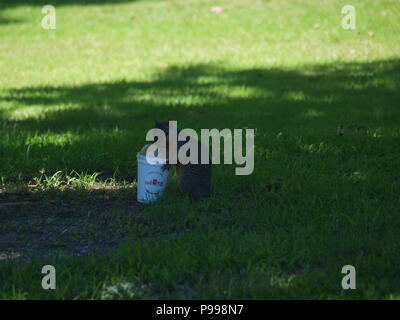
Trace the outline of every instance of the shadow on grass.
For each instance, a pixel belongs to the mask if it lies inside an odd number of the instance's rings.
[[[22,22],[24,20],[18,19],[12,19],[0,16],[0,25],[5,25],[9,24],[18,23]]]
[[[68,194],[37,193],[40,200],[36,208],[27,194],[29,204],[18,203],[18,209],[8,211],[0,226],[0,257],[3,251],[12,256],[13,252],[43,254],[59,249],[78,254],[118,247],[129,232],[141,241],[144,237],[162,245],[149,250],[147,246],[137,246],[132,252],[145,257],[144,270],[161,264],[160,272],[176,275],[171,284],[189,269],[198,277],[198,270],[229,270],[229,266],[246,268],[253,263],[255,275],[249,286],[257,289],[245,293],[239,288],[239,299],[253,291],[255,297],[270,296],[255,285],[258,279],[268,279],[270,273],[264,273],[263,259],[280,269],[288,276],[297,270],[310,272],[312,280],[301,283],[297,287],[306,288],[312,283],[317,288],[338,294],[340,269],[334,270],[331,283],[327,285],[325,271],[332,266],[341,266],[348,261],[357,266],[369,261],[359,275],[371,275],[384,293],[396,292],[395,285],[387,287],[385,279],[397,279],[390,262],[398,251],[395,240],[397,222],[395,214],[386,214],[396,203],[387,182],[393,179],[396,155],[391,156],[398,144],[369,137],[354,138],[345,150],[332,160],[323,157],[324,149],[318,143],[332,137],[328,143],[346,145],[346,137],[335,139],[335,131],[337,123],[365,125],[372,129],[398,127],[399,77],[400,59],[366,63],[340,63],[323,66],[314,65],[293,69],[267,68],[235,70],[216,65],[175,66],[162,70],[150,81],[118,81],[107,83],[91,83],[79,86],[52,86],[17,88],[3,91],[1,98],[7,108],[1,108],[0,175],[33,174],[44,167],[50,175],[53,170],[98,171],[109,173],[119,170],[124,178],[135,178],[135,154],[145,142],[145,135],[156,119],[176,119],[181,127],[204,128],[257,128],[256,147],[261,149],[273,141],[278,133],[283,132],[283,136],[312,136],[311,141],[303,152],[301,161],[285,158],[286,153],[297,160],[292,141],[286,146],[281,143],[274,169],[279,170],[278,162],[288,162],[288,174],[293,167],[299,173],[292,177],[289,185],[293,191],[290,205],[299,204],[298,208],[285,214],[286,201],[275,205],[273,196],[256,205],[246,197],[243,208],[241,202],[215,200],[216,207],[171,202],[142,214],[131,200],[131,208],[114,208],[121,198],[112,199],[108,191],[100,191],[96,202],[83,194],[84,208],[73,193],[69,202],[54,197]],[[362,181],[362,171],[369,166],[381,167],[389,163],[393,166],[380,173],[379,183],[372,186],[370,198],[363,194],[368,209],[363,206],[347,219],[347,215],[335,214],[335,210],[345,211],[350,209],[326,202],[329,207],[329,216],[324,213],[325,208],[312,204],[314,194],[330,201],[332,197],[316,192],[343,180],[332,174],[357,170],[358,174],[344,179]],[[336,201],[356,201],[358,185],[341,184]],[[207,272],[224,291],[230,278],[220,280],[221,274]],[[380,147],[384,143],[388,159],[379,159]],[[116,195],[128,200],[133,192],[128,189]],[[350,165],[343,169],[337,160],[342,164],[347,156]],[[105,266],[95,261],[97,269],[89,269],[88,274]],[[356,292],[362,296],[368,293],[365,286]],[[211,225],[216,226],[215,233],[206,234]],[[231,202],[238,206],[237,210],[224,205]],[[315,292],[308,288],[305,296],[314,296]],[[319,267],[321,271],[318,282],[314,276]],[[150,279],[158,283],[160,278],[157,274]],[[181,263],[187,253],[194,254]],[[275,292],[280,280],[270,289]],[[276,240],[264,240],[265,234]],[[241,226],[233,233],[232,225]],[[291,289],[282,285],[289,296]],[[129,265],[123,260],[118,260],[120,265]],[[134,257],[122,251],[121,256]],[[373,162],[365,161],[374,154]]]
[[[140,211],[142,207],[134,200],[134,189],[126,187],[103,188],[88,190],[65,190],[61,192],[57,190],[32,191],[27,190],[16,193],[0,193],[0,208],[2,224],[0,228],[0,263],[12,259],[28,261],[35,256],[45,257],[50,254],[54,254],[58,249],[68,254],[84,254],[95,251],[106,253],[109,249],[118,247],[125,239],[128,233],[127,226],[141,223]]]
[[[310,65],[294,69],[268,68],[232,70],[216,64],[201,64],[185,66],[173,66],[160,71],[151,81],[116,81],[107,83],[91,83],[78,86],[49,86],[16,88],[5,91],[1,98],[10,106],[0,110],[3,132],[9,135],[22,137],[23,143],[10,140],[1,144],[6,160],[3,164],[3,171],[30,172],[44,168],[50,171],[58,169],[99,171],[111,174],[120,169],[127,178],[134,178],[135,166],[133,159],[145,142],[145,135],[157,119],[177,119],[179,127],[204,128],[257,128],[260,135],[284,132],[294,135],[333,136],[338,123],[357,124],[373,128],[397,126],[393,119],[399,116],[396,106],[399,99],[399,83],[400,59],[366,63],[339,63],[328,65]],[[36,116],[17,118],[21,114],[32,111]],[[33,135],[41,136],[46,140],[31,139]]]
[[[6,9],[15,8],[21,6],[39,6],[41,7],[47,5],[59,6],[72,5],[109,5],[130,2],[136,2],[141,0],[53,0],[50,2],[47,0],[2,0],[0,9]]]
[[[106,83],[92,83],[79,86],[54,87],[50,86],[15,89],[7,91],[1,100],[13,103],[15,111],[26,106],[45,106],[46,115],[38,120],[30,118],[18,122],[22,131],[48,131],[60,132],[71,129],[107,128],[117,126],[124,128],[140,125],[142,120],[167,117],[181,119],[191,125],[199,121],[203,124],[210,123],[218,127],[224,127],[225,123],[232,125],[232,119],[237,125],[244,126],[250,121],[256,122],[262,127],[268,125],[267,119],[281,119],[280,123],[301,119],[306,125],[315,118],[324,121],[344,121],[350,117],[357,117],[365,123],[375,122],[374,115],[369,112],[375,107],[387,112],[399,97],[398,87],[399,83],[400,59],[367,63],[336,64],[327,66],[310,66],[297,69],[262,69],[228,70],[216,65],[192,65],[184,67],[174,66],[161,71],[153,81],[118,81]],[[5,114],[0,114],[5,121]],[[259,115],[266,117],[259,119]]]
[[[0,5],[0,25],[19,23],[23,22],[25,20],[19,19],[9,18],[1,16],[1,12],[4,10],[17,8],[21,6],[35,6],[40,8],[47,5],[51,5],[56,8],[62,6],[74,6],[79,5],[83,6],[88,5],[110,5],[124,3],[142,1],[144,0],[110,0],[106,1],[98,0],[53,0],[50,2],[47,0],[2,0]]]

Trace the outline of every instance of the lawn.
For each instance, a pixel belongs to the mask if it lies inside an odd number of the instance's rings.
[[[356,13],[356,29],[343,30],[341,9],[349,1],[275,0],[194,0],[148,1],[52,0],[57,16],[55,30],[41,28],[42,8],[48,1],[0,0],[0,299],[313,299],[400,299],[400,293],[400,89],[400,1],[391,0],[352,0]],[[162,200],[146,205],[136,202],[137,153],[145,143],[146,134],[156,120],[176,119],[180,128],[255,129],[255,170],[250,176],[235,176],[235,165],[213,165],[213,196],[208,200],[192,201],[182,196],[173,177]],[[57,270],[57,290],[43,290],[41,268],[52,264]],[[342,268],[353,264],[357,273],[357,289],[342,290]],[[356,127],[342,136],[336,136],[337,124]],[[266,188],[275,179],[284,179],[280,188]],[[220,6],[223,12],[211,9]]]

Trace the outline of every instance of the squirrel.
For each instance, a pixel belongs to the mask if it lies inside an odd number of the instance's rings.
[[[346,134],[346,130],[343,124],[340,124],[337,126],[336,135],[341,136],[342,136]]]
[[[180,163],[178,158],[176,166],[176,172],[178,180],[178,184],[182,192],[186,194],[192,199],[209,198],[211,194],[211,182],[212,170],[211,159],[208,164],[201,164],[200,161],[202,152],[204,152],[203,146],[200,141],[196,140],[196,143],[198,147],[198,164],[190,164],[192,163],[184,164]],[[165,134],[166,138],[167,162],[162,169],[167,170],[171,169],[172,165],[168,163],[169,155],[168,156],[169,148],[169,124],[168,120],[163,122],[156,122],[155,128],[162,130]],[[269,181],[265,184],[258,187],[258,191],[275,191],[279,190],[284,182],[284,178],[277,178]],[[216,193],[218,194],[233,195],[240,198],[246,194],[246,192],[253,191],[249,189],[250,190],[243,190],[234,192]],[[179,152],[179,148],[188,141],[180,141],[176,140],[177,152]],[[178,136],[180,130],[177,130]]]
[[[198,164],[192,164],[191,163],[185,164],[180,163],[178,158],[176,166],[176,173],[178,181],[178,184],[182,192],[186,194],[191,198],[197,199],[210,197],[212,169],[211,168],[211,161],[207,164],[201,164],[201,153],[205,150],[200,141],[196,140],[196,142],[198,149]],[[169,124],[168,120],[163,122],[156,122],[155,128],[162,130],[166,134],[167,163],[163,166],[162,170],[169,170],[173,165],[168,163],[169,155],[168,156],[169,148]],[[180,141],[176,140],[177,152],[179,152],[179,148],[188,141]],[[180,130],[178,128],[178,135]]]

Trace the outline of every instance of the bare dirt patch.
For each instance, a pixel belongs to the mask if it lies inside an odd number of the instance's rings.
[[[80,255],[96,251],[104,252],[117,247],[125,240],[128,234],[129,225],[135,223],[138,218],[137,213],[141,211],[142,206],[135,201],[135,194],[132,188],[115,188],[109,188],[75,191],[77,190],[51,191],[28,190],[17,192],[0,191],[0,263],[9,259],[28,260],[35,256],[44,256],[62,251],[67,254]]]

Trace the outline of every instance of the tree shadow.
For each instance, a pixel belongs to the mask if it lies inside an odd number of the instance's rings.
[[[46,86],[18,88],[6,90],[1,99],[9,105],[8,109],[0,109],[0,119],[3,123],[3,129],[27,137],[33,134],[61,134],[67,132],[72,135],[71,142],[63,145],[56,143],[43,144],[37,143],[30,151],[31,162],[36,159],[35,171],[40,164],[46,165],[47,161],[40,161],[34,157],[43,158],[44,153],[53,158],[51,168],[59,166],[71,169],[110,171],[106,163],[94,160],[108,153],[109,166],[122,168],[128,159],[122,156],[130,148],[129,159],[134,158],[135,152],[144,145],[146,133],[153,125],[156,120],[165,119],[177,120],[180,127],[203,128],[241,128],[248,127],[259,129],[259,133],[270,133],[289,132],[295,135],[333,135],[338,123],[353,124],[348,121],[374,128],[394,125],[393,118],[399,116],[395,106],[399,100],[399,84],[400,58],[366,63],[338,63],[327,65],[309,65],[296,68],[274,68],[232,69],[216,64],[197,64],[185,66],[174,66],[161,70],[149,81],[120,81],[92,83],[76,86]],[[15,144],[2,145],[6,153],[14,154],[17,159],[26,157],[27,145]],[[40,116],[18,119],[12,115],[31,109],[39,108]],[[116,153],[110,158],[109,152]]]
[[[116,187],[110,188],[101,187],[90,190],[71,189],[62,191],[49,189],[40,191],[27,190],[16,193],[0,193],[0,208],[2,223],[0,230],[0,264],[8,260],[16,259],[24,261],[28,261],[34,257],[47,257],[60,249],[68,254],[85,254],[95,251],[106,253],[110,249],[119,247],[128,236],[128,230],[121,230],[121,220],[124,220],[124,225],[133,220],[137,223],[141,223],[142,219],[138,216],[142,208],[134,199],[132,187]],[[119,217],[116,219],[109,219],[110,215]]]
[[[16,23],[19,23],[23,21],[22,19],[12,19],[0,16],[0,25],[4,25]]]
[[[2,0],[0,9],[10,9],[21,6],[40,6],[51,5],[55,6],[78,5],[106,5],[123,3],[128,2],[135,2],[140,0],[52,0],[50,4],[48,0]]]
[[[148,81],[129,81],[97,82],[74,86],[40,86],[5,89],[0,98],[5,107],[0,108],[0,167],[0,174],[13,176],[17,171],[29,176],[44,168],[49,174],[56,170],[67,170],[113,173],[117,168],[123,178],[132,179],[136,176],[135,154],[144,145],[146,133],[158,119],[175,119],[181,127],[202,128],[257,128],[256,147],[266,146],[272,141],[267,138],[282,132],[284,136],[312,136],[313,141],[334,137],[337,123],[365,125],[372,129],[398,127],[399,111],[400,58],[363,63],[337,63],[326,65],[310,65],[294,68],[264,68],[234,69],[215,64],[197,64],[186,66],[173,66],[161,70]],[[21,232],[20,226],[26,226],[26,234],[31,236],[32,229],[37,230],[34,240],[35,248],[24,249],[25,243],[16,243],[16,232],[2,233],[2,252],[9,247],[38,253],[51,238],[57,239],[50,248],[45,248],[45,253],[61,246],[72,252],[84,253],[79,240],[87,234],[96,236],[88,249],[105,250],[119,245],[123,239],[117,231],[123,226],[135,223],[140,226],[151,223],[152,237],[159,234],[159,223],[152,223],[159,217],[152,214],[145,218],[139,215],[136,205],[130,200],[131,210],[117,210],[117,220],[112,207],[122,199],[126,201],[132,196],[131,191],[116,193],[116,198],[111,198],[108,190],[101,190],[93,199],[83,200],[95,207],[93,211],[103,215],[89,215],[77,209],[81,204],[72,193],[68,205],[60,206],[64,202],[49,203],[45,212],[42,204],[32,206],[31,201],[22,208],[10,209],[8,217],[13,223],[12,228]],[[359,161],[368,165],[376,165],[391,161],[395,163],[395,155],[379,160],[380,147],[392,138],[378,139],[367,137],[369,144],[355,142],[338,157],[338,164],[323,163],[324,157],[317,158],[310,151],[310,162],[301,162],[319,173],[332,174],[348,156],[351,162],[360,150],[365,158],[373,155],[375,162]],[[389,207],[394,205],[391,192],[386,200],[383,184],[391,181],[396,187],[397,179],[390,166],[378,185],[368,186],[373,201]],[[323,186],[321,179],[317,185],[308,175],[310,171],[304,171],[304,180],[300,182],[305,190]],[[42,238],[44,213],[52,218],[59,213],[46,228],[46,238]],[[355,249],[346,242],[330,256],[341,256],[345,249]],[[389,153],[398,146],[398,138],[394,137],[384,151]],[[17,210],[27,213],[21,220],[12,220]],[[380,246],[369,248],[369,256],[382,251]],[[353,226],[348,224],[337,237],[352,231]],[[328,141],[345,145],[346,137]],[[347,257],[357,257],[357,253],[349,253]],[[48,199],[53,199],[53,193],[47,193]],[[347,168],[352,171],[354,166],[355,161]],[[67,220],[62,220],[62,215],[71,217]],[[82,226],[90,226],[89,230],[82,230]],[[378,229],[381,235],[387,231]],[[18,117],[26,111],[26,116]],[[39,194],[40,199],[47,194]],[[292,241],[297,241],[294,233]]]
[[[142,120],[169,117],[182,119],[191,124],[204,120],[208,123],[221,128],[226,122],[231,125],[233,120],[243,127],[251,120],[263,127],[268,117],[276,119],[283,116],[281,124],[299,118],[305,123],[314,121],[313,118],[334,123],[345,120],[349,115],[358,117],[365,123],[375,122],[375,117],[367,110],[373,107],[382,105],[382,100],[394,104],[398,97],[400,59],[397,59],[367,63],[341,63],[325,66],[306,66],[295,69],[283,69],[277,68],[261,69],[229,70],[215,64],[198,64],[186,66],[173,66],[160,71],[152,81],[119,81],[84,84],[80,86],[47,86],[19,88],[7,90],[2,99],[13,104],[16,111],[21,107],[40,106],[45,108],[45,117],[38,119],[29,118],[17,121],[20,129],[26,131],[44,131],[51,130],[57,132],[68,130],[110,127],[130,128],[134,125],[140,125]],[[6,121],[5,109],[0,115]],[[66,104],[73,107],[58,108]],[[267,117],[259,120],[258,115]],[[316,110],[314,114],[306,110]]]
[[[23,19],[17,19],[4,17],[1,16],[1,12],[4,10],[17,8],[21,6],[33,6],[42,7],[47,5],[51,5],[57,8],[61,6],[86,5],[108,5],[124,3],[142,1],[140,0],[103,0],[105,1],[99,0],[52,0],[50,4],[49,1],[45,0],[2,0],[0,6],[0,25],[3,25],[23,22]]]

